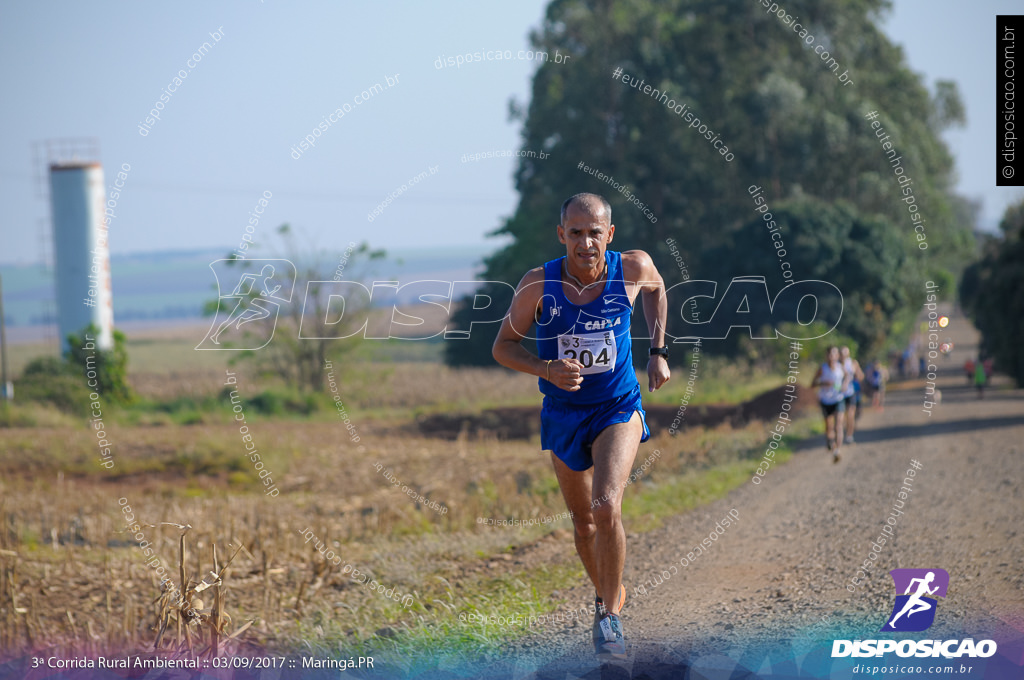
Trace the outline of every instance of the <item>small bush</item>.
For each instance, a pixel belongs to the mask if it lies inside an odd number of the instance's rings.
[[[309,415],[321,409],[321,405],[317,396],[313,394],[302,395],[288,390],[273,390],[267,389],[249,398],[242,398],[241,403],[246,413],[252,413],[267,416],[278,416],[290,414]],[[219,402],[230,404],[232,388],[226,387],[220,391]],[[235,395],[237,400],[240,395]]]
[[[75,415],[85,416],[89,413],[90,392],[85,383],[85,378],[77,373],[74,367],[56,357],[42,357],[34,360],[27,365],[19,379],[15,381],[15,394],[19,401],[23,400],[51,404],[63,412]]]
[[[39,403],[25,400],[20,402],[12,402],[0,401],[0,427],[6,428],[29,427],[64,427],[77,425],[79,421],[78,417],[59,411],[48,403]]]
[[[93,324],[82,330],[82,337],[70,333],[68,337],[69,349],[66,360],[71,366],[76,367],[79,374],[85,376],[87,372],[95,374],[93,379],[98,383],[94,389],[110,403],[125,405],[130,404],[134,399],[134,394],[128,382],[127,375],[128,356],[126,346],[126,337],[122,331],[113,330],[114,348],[108,351],[98,350],[93,347],[95,338],[99,336],[99,329]]]
[[[263,415],[279,415],[285,412],[285,399],[279,394],[270,390],[266,390],[245,401],[247,407]]]

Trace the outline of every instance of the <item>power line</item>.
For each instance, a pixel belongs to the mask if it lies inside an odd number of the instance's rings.
[[[210,184],[201,186],[163,182],[157,184],[132,181],[132,189],[170,194],[179,193],[201,194],[215,196],[251,196],[262,192],[266,188],[244,187]],[[487,205],[497,203],[505,204],[514,194],[507,196],[483,196],[479,194],[460,194],[420,196],[411,193],[403,194],[402,202],[432,204],[468,204]],[[369,203],[378,202],[384,197],[379,193],[367,193],[357,194],[290,191],[286,189],[274,192],[274,197],[324,201]],[[32,177],[6,170],[0,170],[0,177],[21,182],[33,182]]]

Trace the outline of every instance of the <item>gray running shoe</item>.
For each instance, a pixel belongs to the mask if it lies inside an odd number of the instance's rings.
[[[600,658],[606,658],[623,659],[627,658],[626,649],[626,643],[622,629],[621,621],[618,615],[610,613],[600,620],[600,628],[603,638],[602,642],[600,646],[600,651],[596,654]]]

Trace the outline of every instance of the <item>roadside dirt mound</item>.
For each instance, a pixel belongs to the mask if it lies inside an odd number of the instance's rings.
[[[416,426],[419,432],[425,436],[454,440],[462,434],[471,437],[490,435],[502,439],[529,439],[540,432],[540,408],[536,406],[492,408],[478,413],[442,413],[423,416],[417,419]],[[654,404],[645,406],[648,425],[653,433],[670,429],[678,416],[677,431],[695,426],[714,427],[723,423],[741,426],[752,420],[770,420],[777,417],[782,405],[786,387],[781,386],[740,405],[689,405],[679,418],[679,405]],[[815,391],[809,387],[797,386],[797,399],[793,404],[793,413],[799,413],[817,405]]]
[[[423,416],[417,419],[416,425],[420,433],[425,436],[453,440],[464,432],[471,437],[490,435],[502,440],[517,439],[527,440],[540,431],[540,408],[535,406],[505,407],[485,410],[479,413],[442,413]]]
[[[676,431],[696,426],[703,426],[711,428],[726,422],[735,425],[741,424],[742,416],[742,406],[722,404],[712,405],[687,405],[686,410],[680,415],[680,405],[664,404],[653,404],[644,406],[647,417],[647,423],[653,434],[663,430],[671,429],[674,421],[679,420],[676,424]]]
[[[742,409],[744,420],[772,420],[778,417],[783,402],[783,398],[786,393],[785,386],[781,386],[775,389],[768,391],[743,404]],[[796,401],[792,403],[792,412],[801,413],[818,408],[817,389],[803,386],[798,384],[796,389],[797,397]]]

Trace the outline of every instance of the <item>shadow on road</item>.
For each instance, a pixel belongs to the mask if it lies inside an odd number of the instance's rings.
[[[902,425],[870,429],[857,428],[856,440],[859,445],[899,439],[938,436],[968,431],[1011,427],[1024,425],[1024,415],[973,419],[968,419],[911,425]],[[822,448],[824,437],[818,436],[795,444],[792,450],[797,451]]]
[[[972,387],[948,387],[942,389],[942,395],[943,403],[972,402],[979,402],[976,388]],[[1024,401],[1024,391],[1018,390],[999,390],[986,388],[983,401],[999,402],[1000,401]],[[921,399],[928,398],[925,394]]]

